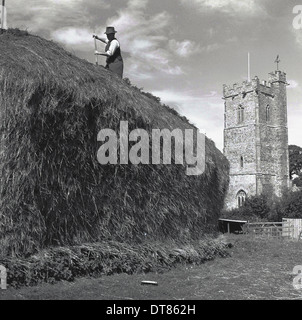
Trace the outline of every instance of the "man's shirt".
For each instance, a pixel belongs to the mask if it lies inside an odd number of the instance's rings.
[[[110,44],[110,46],[108,50],[106,52],[109,56],[113,56],[116,50],[116,49],[120,47],[119,42],[115,39],[113,39]],[[106,42],[108,45],[109,40],[107,38]]]

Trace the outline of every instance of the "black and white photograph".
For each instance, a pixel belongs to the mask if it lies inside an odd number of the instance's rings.
[[[99,317],[126,316],[149,319],[159,316],[203,316],[201,301],[302,300],[302,0],[0,0],[0,300],[99,300]]]

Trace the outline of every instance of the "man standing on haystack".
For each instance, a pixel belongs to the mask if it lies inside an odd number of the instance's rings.
[[[106,43],[105,52],[106,53],[102,53],[96,50],[94,55],[102,55],[107,57],[106,62],[106,68],[117,74],[122,78],[123,76],[123,60],[121,54],[120,45],[118,41],[115,37],[115,33],[118,31],[115,31],[114,27],[107,27],[106,30],[105,34],[107,35],[107,39],[100,38],[96,35],[93,35],[94,38],[103,42]]]

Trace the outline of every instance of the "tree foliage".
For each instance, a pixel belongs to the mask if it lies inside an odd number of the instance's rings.
[[[282,196],[283,197],[271,199],[271,197],[265,195],[255,196],[248,198],[245,203],[241,208],[237,208],[227,211],[222,214],[222,217],[231,219],[240,220],[247,220],[251,222],[260,221],[282,221],[282,218],[297,218],[302,219],[302,191],[293,192],[289,190]]]
[[[283,197],[278,200],[274,207],[276,214],[279,218],[279,219],[286,218],[297,218],[302,219],[302,191],[295,192],[291,192],[289,191],[283,195]]]
[[[224,212],[223,215],[224,217],[232,219],[245,220],[251,221],[266,220],[270,217],[271,207],[272,207],[271,200],[265,195],[260,195],[258,196],[254,196],[247,198],[243,206],[242,207],[233,209],[229,211]]]
[[[302,187],[302,173],[300,173],[299,176],[293,179],[293,184],[297,186],[298,187]]]
[[[294,174],[295,175],[301,176],[302,166],[302,148],[298,146],[294,145],[290,145],[289,148],[289,155],[290,173],[290,177],[292,180]]]

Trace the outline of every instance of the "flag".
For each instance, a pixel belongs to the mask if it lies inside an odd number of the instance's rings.
[[[2,0],[2,5],[0,7],[0,23],[1,29],[3,29],[7,30],[7,24],[6,13],[5,0]]]

